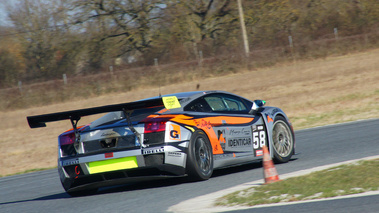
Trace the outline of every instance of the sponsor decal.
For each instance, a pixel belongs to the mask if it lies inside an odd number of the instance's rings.
[[[256,156],[258,157],[259,156],[263,156],[263,150],[256,150]]]
[[[212,127],[210,121],[207,121],[203,119],[199,121],[198,120],[194,120],[195,123],[198,128],[206,128],[211,129]]]
[[[162,100],[164,105],[166,109],[169,109],[180,108],[181,106],[179,102],[177,97],[175,96],[170,96],[168,97],[162,97]]]
[[[182,157],[182,153],[180,152],[168,152],[167,155],[171,157]]]
[[[103,133],[102,132],[101,137],[107,137],[114,136],[118,133],[113,132],[109,132],[107,133]]]
[[[160,147],[162,148],[157,148],[151,149],[153,148],[149,149],[144,149],[142,150],[142,154],[149,154],[160,153],[164,152],[164,147]]]
[[[229,139],[228,142],[229,147],[236,147],[247,146],[251,146],[252,143],[251,138],[235,138],[233,139]]]
[[[169,139],[172,140],[181,140],[181,134],[180,127],[179,125],[171,124],[170,123],[169,130],[169,135],[170,135]]]
[[[250,135],[250,131],[244,128],[240,129],[231,129],[229,134],[233,136],[237,135],[246,136]]]
[[[252,127],[253,131],[253,149],[259,149],[263,147],[266,143],[266,133],[263,125],[257,125],[259,126],[254,126]]]
[[[112,158],[114,156],[113,153],[113,152],[109,153],[105,153],[104,156],[106,158]]]
[[[76,160],[64,161],[62,163],[63,166],[67,166],[72,165],[79,164],[79,160],[78,159],[74,159]]]

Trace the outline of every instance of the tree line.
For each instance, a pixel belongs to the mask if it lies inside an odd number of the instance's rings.
[[[62,74],[73,75],[84,75],[102,72],[110,66],[129,67],[152,65],[156,57],[160,63],[169,63],[188,60],[198,59],[200,50],[204,57],[210,57],[222,54],[235,53],[243,53],[243,45],[237,4],[236,0],[189,0],[183,1],[169,0],[19,0],[11,4],[3,4],[10,24],[0,26],[0,88],[17,85],[17,81],[35,82],[61,78]],[[321,39],[338,29],[339,36],[347,36],[378,31],[379,23],[379,5],[376,0],[244,0],[242,2],[249,45],[252,49],[276,47],[288,44],[288,35],[304,42]]]

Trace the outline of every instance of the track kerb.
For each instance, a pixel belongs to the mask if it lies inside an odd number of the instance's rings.
[[[263,162],[264,174],[265,184],[273,183],[274,182],[280,181],[279,176],[275,167],[272,159],[269,152],[267,147],[265,146],[262,147],[263,151]]]

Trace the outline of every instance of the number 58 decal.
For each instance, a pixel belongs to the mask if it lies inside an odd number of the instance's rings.
[[[262,125],[258,125],[260,126],[253,127],[253,148],[255,149],[259,149],[263,147],[266,143],[266,133],[263,126]]]

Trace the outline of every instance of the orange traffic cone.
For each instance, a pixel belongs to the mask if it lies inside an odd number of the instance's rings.
[[[280,181],[277,171],[275,167],[272,159],[269,152],[267,147],[265,146],[262,147],[263,151],[263,162],[264,172],[265,184],[267,184],[275,182]]]

